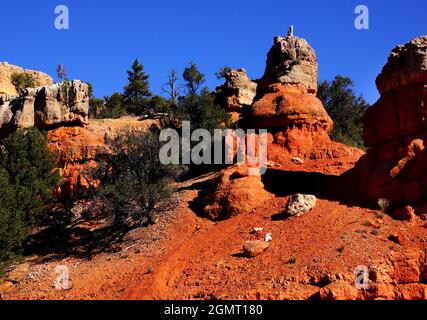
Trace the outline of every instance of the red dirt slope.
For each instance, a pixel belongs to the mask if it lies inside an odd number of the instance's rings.
[[[275,200],[260,206],[252,213],[236,216],[228,220],[215,223],[198,216],[192,209],[196,208],[198,191],[206,183],[211,183],[210,176],[183,183],[179,195],[179,206],[161,217],[158,224],[135,231],[130,235],[128,241],[114,252],[99,254],[86,260],[71,257],[63,258],[53,256],[51,260],[36,257],[18,266],[9,276],[9,280],[0,285],[0,294],[3,299],[239,299],[297,299],[320,298],[324,299],[427,298],[426,273],[425,251],[427,247],[427,224],[420,219],[410,222],[396,221],[374,210],[348,206],[326,199],[320,199],[314,210],[302,216],[283,220],[280,213],[288,197],[278,195]],[[240,254],[244,240],[263,239],[266,233],[272,233],[273,240],[265,253],[250,260]],[[61,264],[69,267],[73,288],[66,291],[53,289],[52,284],[56,276],[54,268]],[[354,286],[354,269],[360,265],[365,265],[370,268],[370,290],[358,291]],[[252,232],[255,227],[263,227],[263,231],[257,235]],[[402,244],[396,244],[396,236]],[[394,234],[393,241],[387,239]]]

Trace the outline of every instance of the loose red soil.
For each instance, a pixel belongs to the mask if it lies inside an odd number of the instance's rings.
[[[354,283],[354,271],[357,266],[364,265],[374,269],[394,264],[392,257],[405,256],[406,252],[418,252],[427,249],[427,231],[425,223],[420,220],[413,222],[396,221],[378,211],[357,207],[348,206],[326,199],[320,199],[313,210],[300,217],[284,219],[280,214],[288,196],[276,196],[275,200],[261,205],[251,213],[237,216],[221,222],[212,222],[193,211],[201,186],[205,183],[210,183],[214,173],[182,184],[176,197],[179,203],[176,208],[162,215],[157,224],[132,231],[116,253],[100,253],[88,259],[52,256],[46,257],[33,256],[15,267],[0,286],[1,299],[299,299],[318,298],[321,291],[336,282]],[[384,298],[396,298],[400,294],[407,298],[416,298],[412,292],[425,290],[425,286],[412,279],[410,270],[402,269],[409,280],[403,281],[395,269],[396,283],[387,284]],[[273,238],[269,248],[259,256],[249,259],[240,254],[245,240],[263,239],[266,233],[271,233]],[[68,266],[73,287],[69,290],[57,290],[52,285],[57,275],[54,268],[58,265]],[[401,246],[387,238],[397,232],[402,239],[408,239]],[[260,234],[253,234],[254,227],[264,228]],[[341,292],[332,292],[340,298]]]

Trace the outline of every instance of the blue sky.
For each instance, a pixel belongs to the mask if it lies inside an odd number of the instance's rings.
[[[55,66],[60,63],[66,66],[70,78],[81,79],[93,83],[96,95],[101,96],[121,91],[126,82],[126,72],[135,57],[140,60],[149,74],[152,92],[158,93],[170,70],[174,67],[180,74],[190,61],[195,61],[201,71],[205,73],[208,86],[212,89],[219,83],[214,74],[221,66],[244,67],[251,78],[260,78],[264,72],[266,55],[275,35],[285,35],[289,24],[295,25],[295,35],[306,38],[317,52],[320,79],[331,79],[338,73],[354,79],[356,92],[363,94],[371,104],[377,99],[378,95],[374,82],[392,48],[422,34],[427,34],[427,1],[423,0],[358,0],[303,1],[275,0],[255,1],[251,0],[157,1],[125,0],[118,1],[84,0],[69,0],[19,1],[3,0],[1,6],[2,16],[0,20],[1,39],[0,44],[0,60],[32,69],[41,70],[55,76]],[[367,5],[370,12],[370,29],[358,31],[354,26],[354,9],[359,4]],[[59,4],[68,5],[70,12],[70,30],[55,30],[54,25],[55,16],[54,9]]]

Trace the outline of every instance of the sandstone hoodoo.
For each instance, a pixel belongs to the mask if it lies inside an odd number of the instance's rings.
[[[333,121],[327,113],[322,103],[316,96],[318,75],[316,55],[313,48],[303,39],[290,35],[286,37],[275,37],[273,46],[268,53],[265,74],[261,79],[256,81],[258,85],[252,85],[244,70],[231,70],[225,74],[226,82],[217,92],[218,99],[228,98],[223,105],[230,110],[240,110],[250,102],[256,88],[256,95],[252,103],[243,114],[245,118],[243,122],[250,128],[267,129],[267,153],[268,161],[281,169],[300,171],[315,171],[338,175],[353,167],[364,151],[330,140],[329,135],[333,128]],[[248,168],[244,167],[237,169],[233,167],[221,171],[216,191],[206,200],[205,213],[214,220],[227,218],[240,214],[249,213],[261,204],[271,198],[271,194],[264,189],[264,185],[260,177],[237,173]]]
[[[248,77],[244,69],[230,70],[224,73],[225,83],[217,89],[217,99],[229,112],[238,112],[238,116],[232,118],[244,117],[240,124],[244,127],[268,130],[268,160],[285,169],[313,171],[320,171],[335,174],[340,174],[352,167],[364,152],[360,150],[330,140],[329,135],[333,128],[333,122],[320,100],[316,97],[318,77],[318,67],[315,51],[306,40],[295,36],[291,33],[286,37],[275,37],[273,45],[267,56],[265,72],[261,79],[252,81]],[[319,168],[315,162],[320,160],[326,163]],[[303,161],[297,164],[291,160],[296,157]]]
[[[425,149],[427,134],[427,36],[421,36],[404,45],[399,46],[394,49],[382,71],[376,81],[381,97],[375,104],[366,111],[364,118],[364,127],[363,136],[365,144],[368,150],[357,166],[357,173],[360,177],[360,183],[359,187],[362,198],[374,203],[381,198],[389,199],[391,205],[398,206],[413,205],[419,207],[419,212],[427,209],[422,207],[427,203],[427,170],[425,165],[427,161],[427,154]]]
[[[267,57],[266,68],[263,76],[258,82],[257,96],[251,107],[248,122],[250,127],[268,129],[269,135],[269,159],[282,166],[292,168],[292,158],[298,157],[304,160],[322,160],[332,161],[339,158],[341,163],[346,164],[341,168],[347,168],[356,162],[363,153],[362,151],[330,140],[329,135],[333,128],[333,122],[327,113],[321,101],[316,97],[318,77],[318,66],[315,51],[306,40],[290,34],[286,37],[276,37]],[[335,168],[338,170],[330,169],[334,173],[341,173],[342,169]]]
[[[316,93],[317,89],[318,72],[317,59],[314,49],[308,44],[306,40],[289,34],[287,37],[281,37],[279,36],[274,38],[274,43],[267,56],[267,60],[265,72],[260,82],[264,87],[274,83],[287,83],[291,84],[300,83],[306,87],[310,93]]]

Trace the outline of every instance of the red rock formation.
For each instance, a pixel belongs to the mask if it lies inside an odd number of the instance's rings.
[[[374,203],[380,198],[387,198],[392,205],[399,206],[410,205],[421,206],[427,203],[427,153],[425,149],[427,134],[427,36],[423,36],[414,39],[405,45],[396,47],[391,54],[376,82],[381,95],[380,99],[365,112],[363,137],[368,150],[366,156],[362,158],[357,167],[357,171],[360,177],[360,183],[359,188],[362,198]]]
[[[364,151],[331,141],[328,134],[332,131],[333,123],[323,106],[321,101],[315,96],[317,89],[317,63],[314,51],[306,41],[297,37],[290,36],[285,38],[276,37],[273,46],[268,53],[266,70],[257,88],[257,95],[244,122],[248,128],[267,129],[267,163],[257,163],[261,166],[272,166],[287,170],[306,171],[315,171],[331,174],[340,174],[352,167]],[[205,213],[213,219],[223,219],[239,214],[248,213],[271,197],[269,193],[265,191],[260,177],[240,174],[237,180],[230,178],[237,175],[235,167],[221,171],[216,191],[206,201]],[[234,156],[239,141],[238,137],[232,134],[232,138],[225,143],[234,146]],[[298,161],[293,161],[297,157]]]
[[[219,175],[215,192],[206,199],[207,204],[204,208],[205,213],[211,220],[223,220],[241,214],[247,214],[253,211],[255,207],[273,198],[271,194],[264,189],[264,185],[260,175],[254,175],[249,173],[249,168],[246,166],[235,165],[222,171]]]
[[[97,166],[95,159],[98,152],[104,151],[108,150],[104,143],[104,139],[105,135],[112,136],[123,130],[129,129],[132,130],[145,130],[152,125],[159,124],[154,120],[139,121],[137,117],[131,117],[127,116],[119,119],[114,119],[92,120],[88,126],[82,127],[77,126],[71,127],[62,127],[48,131],[49,144],[52,151],[58,152],[58,161],[61,174],[64,180],[63,185],[55,191],[58,196],[66,195],[76,190],[77,186],[87,186],[87,179],[84,172],[91,167]]]
[[[329,162],[326,166],[329,173],[341,173],[353,165],[364,152],[330,140],[329,135],[333,128],[333,123],[323,106],[321,101],[315,96],[317,89],[317,62],[314,50],[305,40],[297,37],[289,36],[285,38],[277,37],[267,57],[267,64],[265,73],[260,82],[256,99],[251,108],[248,123],[250,128],[267,128],[270,135],[268,147],[268,159],[287,170],[293,167],[291,161],[294,156],[304,160],[325,160]],[[325,172],[324,169],[313,166],[300,166],[300,169]]]
[[[94,160],[97,153],[105,149],[102,136],[97,135],[82,127],[62,127],[48,132],[49,145],[52,150],[58,152],[58,160],[60,167],[60,172],[64,181],[63,185],[56,190],[57,196],[69,194],[73,192],[80,185],[88,185],[83,172],[89,166],[93,167],[96,164]]]
[[[333,127],[333,123],[323,106],[321,101],[314,95],[309,93],[304,84],[296,84],[276,83],[269,86],[265,91],[262,97],[253,104],[251,110],[251,114],[252,122],[256,128],[270,128],[297,127],[309,126],[317,129],[317,127],[323,129],[325,133],[330,133]]]

